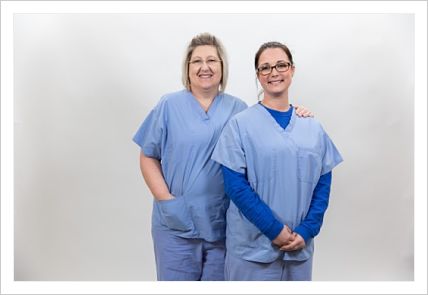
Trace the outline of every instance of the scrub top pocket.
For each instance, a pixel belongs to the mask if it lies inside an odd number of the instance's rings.
[[[175,197],[174,199],[162,201],[157,201],[164,221],[168,228],[175,230],[182,231],[190,231],[194,228],[189,209],[187,208],[186,203],[184,197]]]
[[[300,181],[313,184],[318,182],[320,176],[321,168],[321,157],[316,153],[312,151],[308,150],[298,150],[298,178]]]

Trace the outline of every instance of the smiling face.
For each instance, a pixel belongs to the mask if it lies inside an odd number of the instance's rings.
[[[205,92],[210,91],[217,91],[219,88],[222,76],[222,64],[218,55],[217,51],[215,47],[210,45],[202,45],[204,46],[199,46],[194,49],[190,58],[189,65],[189,73],[190,87],[192,91],[200,92],[201,91]]]
[[[286,72],[279,72],[276,68],[272,69],[271,73],[267,75],[262,75],[259,71],[257,74],[258,79],[264,91],[265,98],[271,98],[287,96],[288,98],[288,89],[291,83],[295,68],[292,64]],[[266,48],[260,55],[258,62],[258,68],[265,66],[269,66],[272,67],[279,64],[290,63],[291,65],[291,62],[285,52],[282,48]]]

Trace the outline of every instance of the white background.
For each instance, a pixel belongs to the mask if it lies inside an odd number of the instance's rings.
[[[415,62],[415,52],[426,54],[426,33],[422,43],[415,39],[414,14],[287,14],[283,4],[280,14],[29,14],[14,14],[14,97],[14,150],[14,164],[14,256],[15,280],[153,280],[155,276],[150,231],[150,215],[151,199],[138,170],[138,148],[130,141],[140,123],[162,94],[180,89],[180,64],[186,44],[197,33],[208,31],[218,36],[227,48],[231,70],[228,91],[251,104],[255,103],[257,94],[253,64],[254,53],[262,42],[273,40],[285,42],[292,50],[297,69],[291,93],[292,103],[304,105],[312,109],[340,150],[345,160],[334,172],[331,200],[322,231],[316,241],[314,279],[334,281],[405,281],[414,279],[413,247],[426,246],[426,230],[414,237],[414,227],[422,228],[413,222],[414,182],[414,152],[421,157],[420,147],[426,148],[426,135],[412,137],[422,128],[414,120],[414,94]],[[3,197],[9,180],[4,168],[4,130],[8,130],[3,110],[11,107],[3,100],[4,92],[2,87],[2,236],[9,223],[9,204]],[[11,244],[2,244],[2,280],[10,276],[4,269],[4,251]],[[165,285],[155,285],[154,293],[164,289]],[[333,290],[348,290],[339,284]],[[68,292],[73,292],[75,285],[69,285]],[[414,238],[423,243],[413,245]],[[421,76],[426,75],[426,64]]]
[[[139,148],[131,142],[131,138],[141,122],[163,93],[180,90],[181,62],[187,42],[198,32],[211,32],[223,41],[230,59],[230,78],[227,92],[242,98],[250,105],[256,102],[257,95],[253,65],[255,52],[264,41],[276,40],[287,43],[294,54],[296,73],[290,97],[292,103],[305,105],[315,113],[343,155],[344,161],[334,172],[330,206],[320,235],[316,240],[313,280],[413,280],[413,132],[414,58],[414,19],[412,15],[364,14],[300,14],[206,14],[202,15],[170,14],[17,14],[14,19],[15,47],[15,280],[151,280],[156,279],[150,230],[151,198],[138,169]]]

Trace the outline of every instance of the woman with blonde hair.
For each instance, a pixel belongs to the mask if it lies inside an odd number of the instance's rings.
[[[225,216],[229,201],[224,192],[223,179],[220,165],[211,159],[211,155],[223,128],[230,118],[248,107],[243,101],[224,92],[227,83],[228,71],[228,64],[224,48],[216,37],[206,32],[194,37],[188,45],[183,64],[183,82],[185,89],[177,92],[166,94],[143,122],[133,139],[141,147],[140,166],[145,181],[154,197],[152,217],[152,231],[158,280],[224,280],[225,238],[226,221]]]

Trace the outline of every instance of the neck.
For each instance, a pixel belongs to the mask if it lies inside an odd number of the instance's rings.
[[[283,112],[288,111],[290,107],[288,97],[274,98],[268,97],[265,96],[262,101],[261,103],[267,107],[271,109],[272,109]]]
[[[212,103],[214,99],[217,95],[218,94],[218,90],[217,89],[211,90],[206,90],[208,91],[202,90],[197,90],[191,89],[191,91],[193,95],[199,103],[204,110],[206,112],[207,112]]]
[[[217,90],[219,89],[207,89],[209,90],[201,89],[191,89],[191,91],[194,97],[201,101],[213,100],[217,95],[219,91]]]

